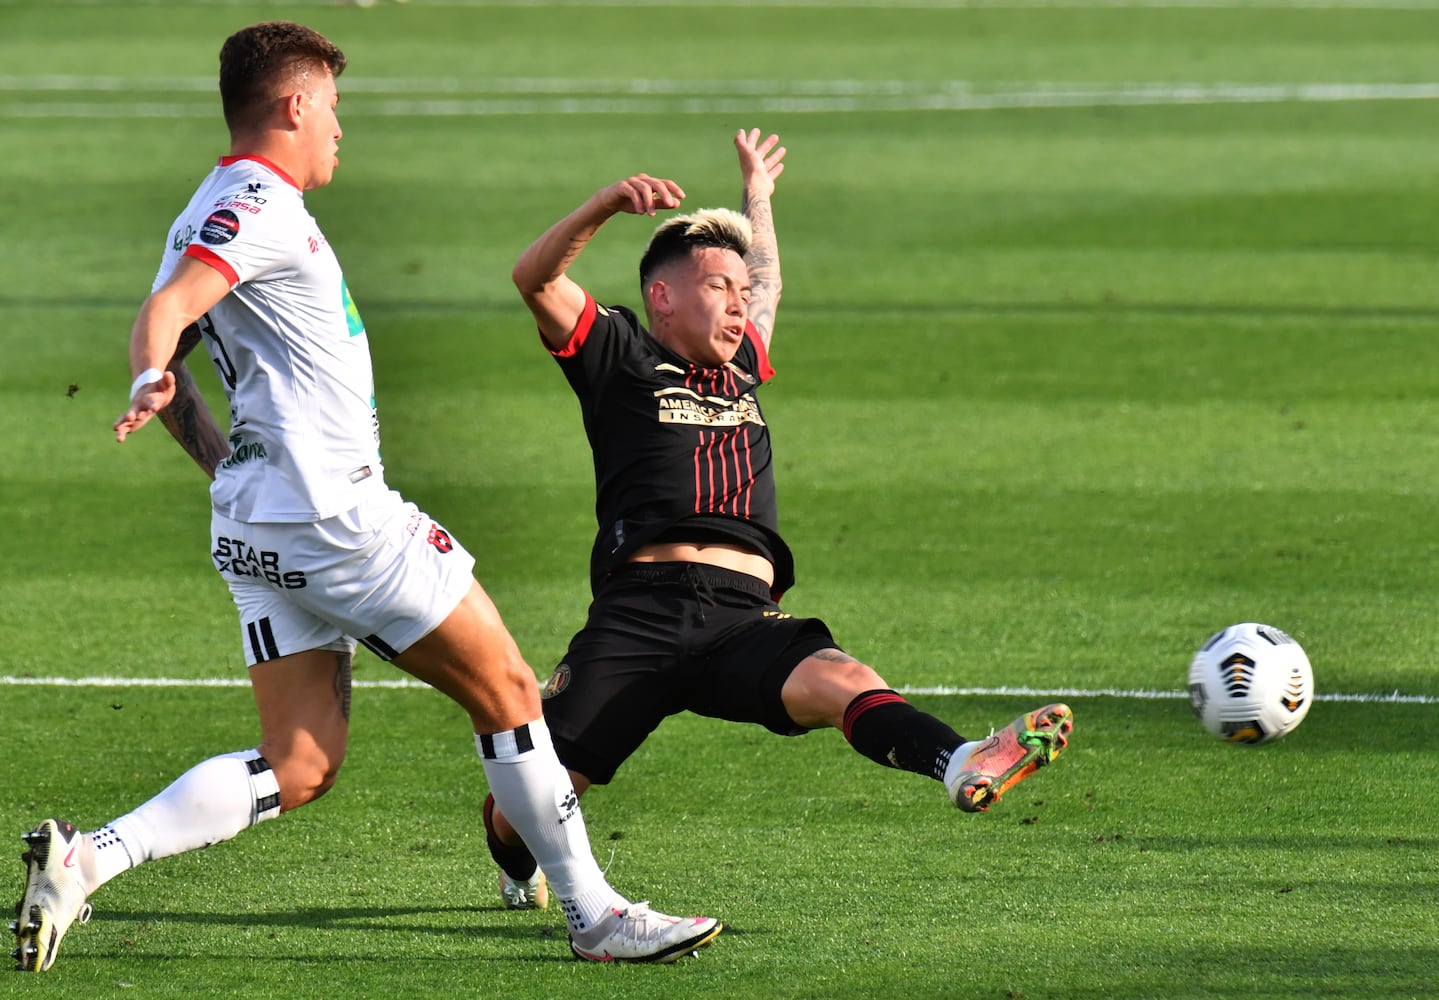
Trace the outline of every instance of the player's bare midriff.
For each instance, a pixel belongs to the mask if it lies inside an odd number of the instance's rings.
[[[707,544],[665,542],[647,545],[641,548],[630,558],[629,562],[690,562],[711,565],[747,574],[763,580],[766,584],[773,585],[774,569],[769,560],[745,547],[721,543]]]

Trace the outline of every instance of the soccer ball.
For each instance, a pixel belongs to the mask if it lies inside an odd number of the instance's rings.
[[[1314,696],[1312,669],[1305,652],[1295,640],[1281,630],[1269,625],[1250,622],[1233,625],[1212,636],[1194,656],[1188,674],[1190,702],[1195,715],[1212,734],[1233,743],[1260,744],[1277,740],[1295,729],[1306,716]]]

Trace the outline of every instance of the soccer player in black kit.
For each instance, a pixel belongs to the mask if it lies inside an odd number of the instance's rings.
[[[607,219],[621,213],[649,216],[679,207],[685,195],[677,183],[640,173],[601,189],[539,237],[518,260],[512,277],[580,404],[594,462],[598,531],[591,557],[593,605],[544,691],[544,711],[557,751],[581,794],[592,783],[604,784],[665,717],[684,711],[763,726],[780,735],[797,735],[819,727],[838,727],[855,750],[879,764],[939,779],[960,810],[981,811],[1066,748],[1073,722],[1069,707],[1055,703],[1027,713],[991,736],[968,742],[945,723],[912,707],[872,669],[841,650],[822,621],[786,615],[777,600],[794,582],[793,558],[778,529],[770,435],[755,393],[773,374],[768,354],[782,282],[770,200],[786,154],[776,136],[743,129],[735,137],[743,181],[742,214],[718,208],[670,218],[657,228],[639,264],[646,324],[628,307],[600,305],[566,272]],[[484,817],[506,904],[518,909],[546,905],[543,874],[504,816],[487,799]]]

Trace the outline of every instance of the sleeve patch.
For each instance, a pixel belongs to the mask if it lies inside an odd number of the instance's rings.
[[[205,243],[211,245],[220,245],[230,242],[238,235],[240,227],[239,219],[235,213],[227,209],[222,209],[212,213],[201,227],[199,233],[200,239]]]

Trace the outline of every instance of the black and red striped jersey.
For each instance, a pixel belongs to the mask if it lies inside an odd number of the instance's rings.
[[[664,347],[643,327],[635,313],[624,306],[599,306],[587,293],[584,311],[565,347],[552,352],[578,398],[594,464],[598,531],[591,559],[591,582],[595,588],[638,549],[655,541],[738,544],[764,555],[775,567],[774,591],[783,592],[793,585],[793,558],[778,532],[776,498],[769,433],[755,391],[774,374],[764,344],[751,323],[733,361],[721,368],[700,366]]]

